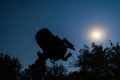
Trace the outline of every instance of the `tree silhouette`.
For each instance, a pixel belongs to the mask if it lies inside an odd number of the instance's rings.
[[[29,67],[24,69],[25,70],[21,71],[21,76],[20,80],[31,80],[31,73],[30,66],[31,68],[30,64]]]
[[[47,67],[46,75],[45,76],[45,80],[67,80],[66,75],[67,71],[63,65],[61,64],[54,63],[54,65],[50,67]]]
[[[40,60],[39,62],[39,59],[37,60],[36,61],[34,64],[29,65],[29,67],[23,70],[25,71],[22,71],[22,75],[21,80],[42,80],[40,79],[44,78],[45,73],[46,71],[46,67],[45,63]]]
[[[38,80],[42,79],[46,71],[46,67],[45,62],[42,61],[38,59],[39,60],[34,63],[36,64],[32,64],[30,69],[31,71],[31,75],[33,80]]]
[[[22,75],[21,80],[43,80],[41,79],[48,80],[67,80],[67,78],[65,77],[67,77],[66,73],[67,71],[63,65],[61,63],[60,65],[55,63],[54,64],[54,65],[50,67],[44,66],[46,65],[39,67],[41,66],[37,66],[37,70],[36,68],[32,68],[34,65],[35,67],[35,64],[29,65],[29,66],[26,70],[25,68],[23,72],[22,70]],[[44,73],[43,73],[42,69],[46,69]],[[32,70],[33,69],[35,70]]]
[[[94,42],[92,45],[92,49],[91,49],[86,45],[84,45],[84,48],[80,50],[80,55],[78,57],[79,59],[76,64],[77,64],[78,67],[80,67],[80,72],[79,70],[80,76],[80,78],[84,80],[119,80],[120,70],[120,48],[119,43],[118,43],[114,45],[112,44],[114,43],[110,42],[110,46],[105,48],[101,45],[96,45]]]
[[[16,80],[19,75],[20,77],[20,73],[21,65],[18,59],[10,56],[11,55],[0,53],[0,80]]]
[[[70,72],[67,77],[67,80],[82,80],[80,76],[80,72],[78,71],[73,71],[75,72]]]

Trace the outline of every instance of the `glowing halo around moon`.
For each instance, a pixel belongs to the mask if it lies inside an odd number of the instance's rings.
[[[88,38],[90,41],[91,42],[100,42],[104,41],[106,37],[106,33],[105,29],[100,26],[94,26],[88,29]]]

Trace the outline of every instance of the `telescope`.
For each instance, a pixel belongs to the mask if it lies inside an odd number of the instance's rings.
[[[60,39],[57,35],[53,35],[49,29],[45,28],[44,28],[40,30],[39,30],[35,36],[36,41],[39,46],[43,51],[43,53],[39,52],[41,51],[37,52],[38,57],[43,59],[45,62],[48,58],[52,61],[56,61],[61,59],[65,61],[73,54],[69,52],[67,55],[67,49],[69,48],[73,50],[75,50],[75,49],[72,43],[69,42],[66,38],[62,39]]]

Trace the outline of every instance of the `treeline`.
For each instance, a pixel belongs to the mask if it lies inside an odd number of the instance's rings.
[[[22,66],[17,58],[11,57],[10,55],[2,53],[0,53],[0,80],[31,80],[32,75],[34,75],[35,79],[36,80],[120,80],[119,75],[120,77],[120,47],[119,43],[113,44],[111,41],[109,46],[104,47],[101,45],[97,45],[94,43],[92,43],[92,47],[88,47],[87,45],[83,45],[85,46],[79,51],[78,60],[74,61],[76,62],[71,62],[74,64],[69,64],[75,67],[81,68],[77,71],[71,72],[68,73],[68,72],[64,65],[60,64],[54,64],[53,66],[49,67],[45,65],[41,66],[36,68],[41,68],[37,71],[31,69],[33,68],[30,67],[34,66],[34,64],[28,65],[30,66],[22,71],[21,72]],[[45,70],[44,74],[39,71],[44,69]],[[40,78],[38,77],[36,77],[36,75],[40,76]],[[41,76],[42,74],[42,78]]]

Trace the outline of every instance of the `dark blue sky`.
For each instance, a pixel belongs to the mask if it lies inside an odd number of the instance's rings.
[[[4,51],[9,53],[14,56],[19,58],[24,67],[25,67],[32,63],[37,59],[36,54],[37,51],[40,50],[34,38],[36,33],[39,29],[45,28],[45,27],[51,30],[54,34],[59,36],[61,39],[65,37],[75,45],[76,50],[74,53],[74,55],[78,53],[79,49],[84,45],[82,44],[88,44],[92,43],[87,39],[87,31],[91,25],[102,25],[102,27],[106,30],[107,36],[106,40],[111,40],[115,42],[120,41],[119,33],[120,27],[120,0],[0,0],[0,51]],[[75,56],[73,56],[69,59],[71,60],[75,58]]]

